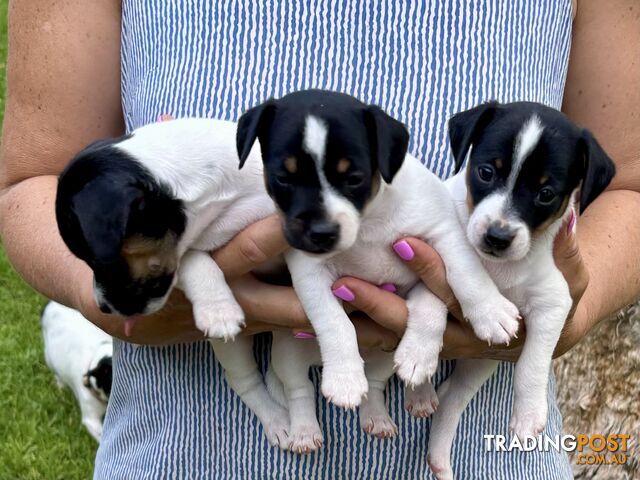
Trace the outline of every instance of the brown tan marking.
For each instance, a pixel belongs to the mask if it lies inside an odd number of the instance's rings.
[[[286,170],[290,173],[296,173],[297,171],[297,159],[294,157],[289,157],[285,159],[284,164]]]
[[[126,239],[121,250],[121,254],[129,266],[131,278],[135,280],[142,280],[159,276],[163,274],[175,272],[177,265],[176,250],[177,240],[174,234],[169,233],[160,239],[153,239],[144,237],[140,235],[136,235]]]
[[[496,159],[495,160],[495,164],[496,168],[501,169],[503,167],[503,163],[502,159],[498,158]]]
[[[546,183],[549,179],[549,177],[548,175],[544,175],[540,178],[539,182],[541,186],[542,185]]]
[[[351,163],[348,159],[342,158],[337,162],[336,169],[338,173],[345,173],[349,168],[351,164]]]

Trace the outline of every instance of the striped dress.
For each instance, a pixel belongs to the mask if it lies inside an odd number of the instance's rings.
[[[303,88],[316,87],[346,92],[385,109],[408,126],[411,136],[410,151],[443,178],[451,173],[453,163],[448,148],[445,123],[451,114],[492,98],[502,101],[531,100],[560,108],[566,76],[571,32],[571,0],[296,0],[123,0],[122,39],[122,99],[127,131],[154,121],[162,113],[236,120],[243,110],[268,98]],[[301,457],[269,446],[255,418],[228,386],[207,342],[163,347],[135,346],[118,340],[114,344],[114,382],[102,440],[95,463],[95,479],[190,478],[201,479],[304,479],[308,478],[409,479],[433,478],[426,461],[430,421],[413,419],[403,409],[403,388],[394,377],[386,394],[391,414],[400,429],[397,438],[384,441],[368,437],[360,428],[356,414],[331,406],[318,394],[317,411],[325,437],[325,447],[315,454]],[[553,452],[485,452],[482,434],[507,434],[512,402],[512,364],[504,364],[473,400],[462,419],[453,451],[453,467],[462,479],[572,479],[566,455]],[[548,435],[558,434],[562,427],[552,378],[550,385]],[[263,369],[268,359],[268,338],[259,338],[256,352]],[[444,361],[434,380],[438,384],[450,373],[452,365]],[[313,370],[310,377],[318,384],[318,372]]]

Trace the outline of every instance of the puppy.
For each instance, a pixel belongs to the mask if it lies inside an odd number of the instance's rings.
[[[449,123],[449,135],[457,172],[471,149],[466,168],[445,182],[456,204],[459,219],[466,228],[468,242],[475,250],[501,291],[520,308],[526,327],[526,339],[514,373],[514,401],[510,428],[516,436],[537,435],[545,428],[547,416],[547,388],[553,352],[572,305],[568,284],[553,260],[553,244],[557,233],[569,216],[575,214],[574,198],[578,198],[581,212],[607,187],[615,173],[615,166],[589,131],[577,127],[563,114],[549,107],[532,103],[493,104],[484,104],[453,116]],[[429,462],[438,479],[453,479],[450,461],[451,447],[458,422],[468,402],[495,370],[498,362],[490,360],[458,360],[454,373],[438,388],[440,407],[434,415],[429,444]]]
[[[70,250],[89,265],[94,273],[94,297],[102,311],[127,316],[152,313],[163,306],[174,284],[183,290],[192,303],[196,325],[210,337],[231,337],[237,334],[244,320],[242,312],[209,252],[225,244],[248,225],[275,212],[275,206],[265,191],[262,162],[256,157],[243,172],[239,172],[235,141],[236,125],[229,122],[201,119],[184,119],[148,125],[123,138],[97,142],[80,152],[60,176],[56,206],[60,234]],[[307,398],[288,401],[280,394],[280,405],[269,394],[254,360],[251,338],[238,336],[233,343],[211,340],[215,355],[225,370],[228,383],[259,418],[271,443],[294,452],[307,453],[320,447],[324,440],[315,415],[313,386]],[[275,368],[270,369],[272,390],[277,394],[283,387],[275,372],[293,382],[308,378],[308,365],[318,353],[315,344],[294,339],[290,334],[274,333]],[[372,435],[387,436],[395,432],[395,426],[385,411],[383,393],[384,387],[377,369],[372,366],[369,375],[381,394],[372,399],[370,413],[363,411],[362,423]],[[290,430],[288,408],[294,425]],[[257,148],[251,156],[260,156]],[[384,418],[375,415],[384,411]]]
[[[195,324],[210,340],[216,356],[223,367],[230,386],[259,418],[271,443],[287,447],[288,414],[269,394],[254,360],[251,337],[237,336],[234,342],[224,343],[239,333],[244,323],[244,315],[225,281],[223,274],[210,255],[211,251],[222,246],[248,225],[274,212],[274,205],[264,190],[262,170],[256,149],[254,166],[240,174],[235,144],[236,127],[234,123],[204,119],[181,119],[147,125],[122,138],[96,142],[79,153],[60,176],[56,201],[56,215],[61,236],[72,253],[87,263],[94,272],[94,297],[102,312],[125,316],[130,327],[135,315],[153,313],[164,305],[174,285],[181,289],[192,303]]]
[[[44,309],[41,320],[43,329],[45,362],[54,373],[59,388],[67,386],[72,390],[80,407],[83,424],[96,441],[100,442],[102,431],[102,423],[111,389],[112,379],[112,338],[87,320],[77,311],[54,302],[49,302]]]
[[[260,142],[267,189],[282,215],[285,236],[293,248],[285,255],[294,287],[316,332],[323,364],[322,393],[336,405],[348,408],[357,407],[369,389],[353,326],[331,289],[333,282],[343,275],[354,275],[376,284],[391,283],[397,285],[399,294],[407,298],[409,317],[407,329],[395,354],[398,375],[411,386],[423,385],[436,370],[447,315],[446,308],[391,251],[391,245],[402,235],[413,235],[428,240],[441,255],[447,267],[447,276],[467,318],[480,338],[493,343],[506,343],[517,333],[518,312],[515,306],[501,295],[468,242],[457,219],[454,204],[443,183],[414,157],[407,154],[408,134],[404,126],[377,107],[367,105],[348,95],[318,90],[309,90],[290,94],[278,100],[270,100],[247,111],[239,120],[237,140],[241,166],[251,164],[250,154],[256,138]],[[285,385],[285,391],[291,396],[299,391],[299,385]],[[387,379],[394,368],[386,368]]]

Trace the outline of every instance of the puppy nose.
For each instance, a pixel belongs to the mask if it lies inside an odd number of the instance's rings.
[[[515,232],[508,228],[496,225],[491,225],[486,232],[484,240],[488,246],[496,250],[504,250],[510,246],[515,236]]]
[[[110,307],[105,303],[101,303],[99,306],[100,311],[103,313],[108,314],[112,313],[112,311]]]
[[[327,222],[316,222],[311,224],[308,231],[309,238],[314,245],[324,248],[330,248],[334,245],[338,238],[339,230],[339,226],[337,223]]]

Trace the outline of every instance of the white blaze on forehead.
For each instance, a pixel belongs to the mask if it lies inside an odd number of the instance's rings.
[[[324,161],[328,131],[326,124],[322,120],[317,117],[312,115],[308,115],[305,120],[305,123],[303,135],[303,150],[313,158],[317,165],[322,165]]]
[[[536,147],[541,137],[544,128],[543,127],[538,116],[534,114],[523,126],[518,134],[515,145],[513,157],[512,168],[508,180],[508,190],[512,189],[519,174],[525,160]]]

